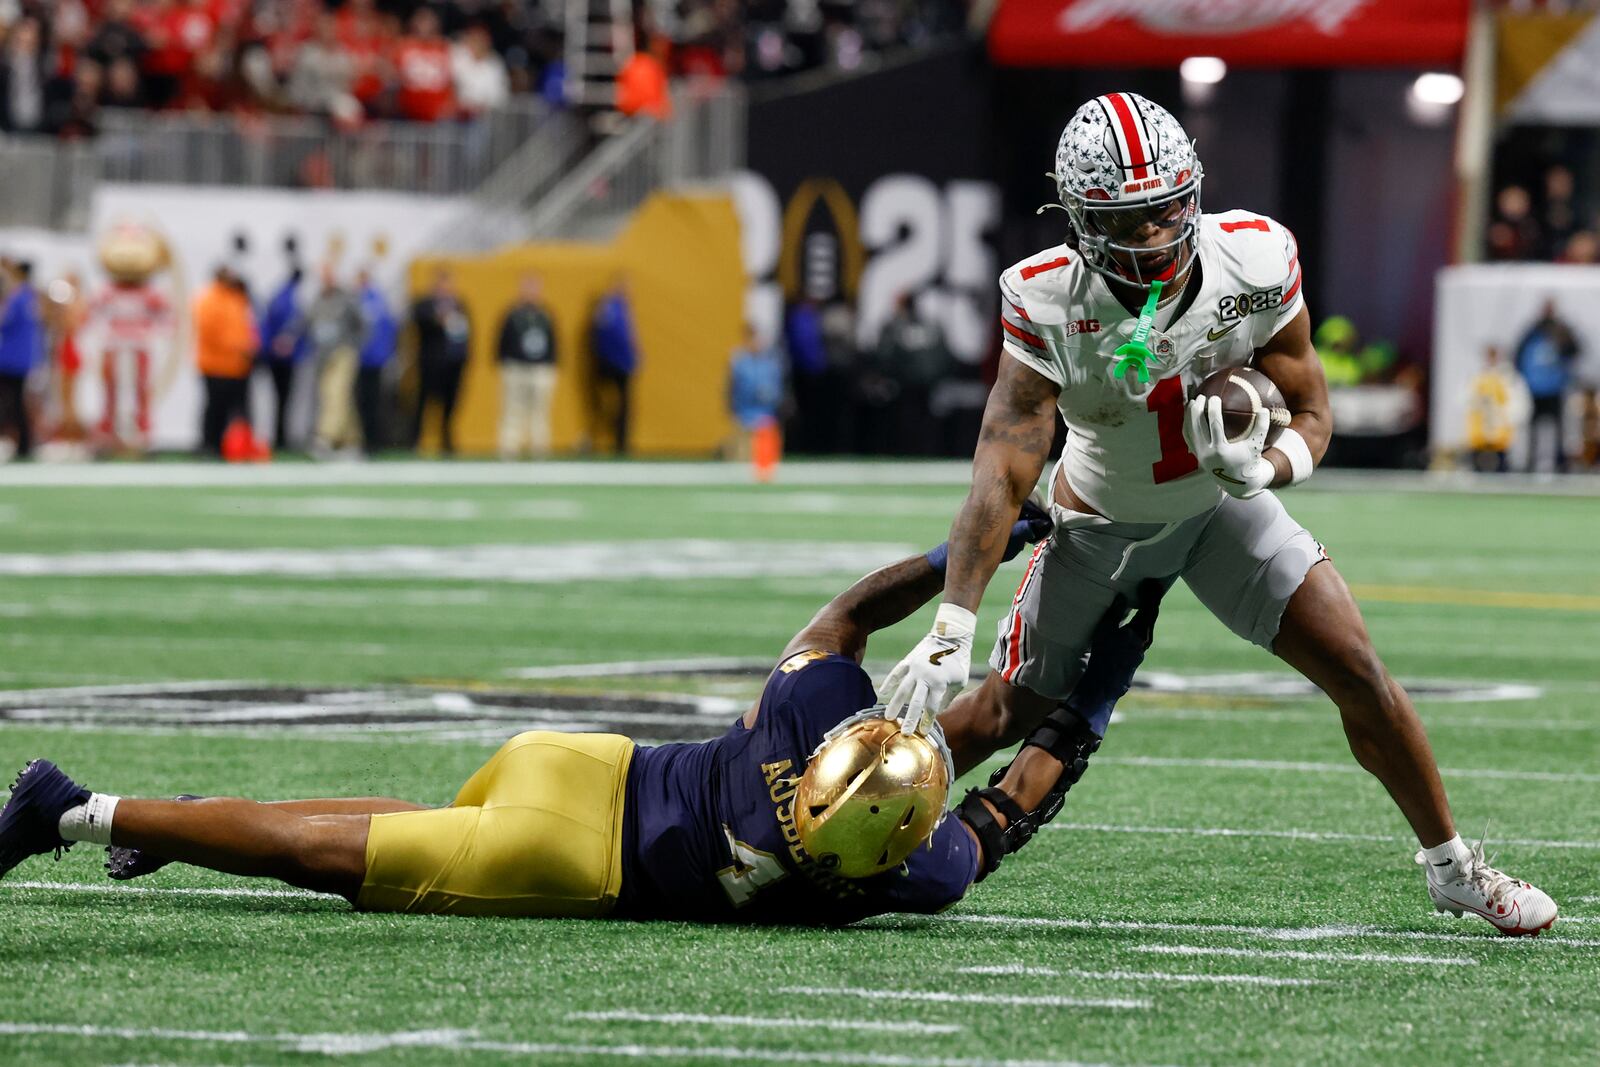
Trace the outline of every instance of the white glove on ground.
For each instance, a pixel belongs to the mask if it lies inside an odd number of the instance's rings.
[[[1220,397],[1196,397],[1186,405],[1183,433],[1190,450],[1196,457],[1201,469],[1211,474],[1231,496],[1248,500],[1269,486],[1276,474],[1275,466],[1264,457],[1265,439],[1271,423],[1270,414],[1265,409],[1258,411],[1249,433],[1238,441],[1230,442],[1224,430]]]
[[[953,695],[968,682],[976,620],[974,613],[953,604],[941,604],[933,628],[888,675],[879,693],[887,717],[898,722],[903,732],[925,732]]]

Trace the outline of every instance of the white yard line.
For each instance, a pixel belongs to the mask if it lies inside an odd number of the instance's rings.
[[[245,1031],[214,1031],[156,1028],[139,1028],[65,1024],[44,1024],[0,1022],[0,1035],[51,1035],[130,1040],[169,1040],[221,1044],[269,1044],[297,1052],[337,1056],[367,1053],[396,1048],[467,1048],[477,1031],[446,1029],[381,1033],[330,1034],[256,1033]]]
[[[817,996],[842,996],[873,1000],[908,1001],[1026,1006],[1067,1007],[1096,1007],[1138,1010],[1150,1009],[1153,1005],[1151,1000],[1136,998],[1094,998],[1041,995],[1036,996],[974,993],[955,993],[943,991],[879,989],[875,988],[795,986],[781,988],[776,992]]]
[[[1298,950],[1150,944],[1126,946],[1128,951],[1151,954],[1194,957],[1199,956],[1235,957],[1256,959],[1265,958],[1303,961],[1372,963],[1441,966],[1477,966],[1478,960],[1468,957],[1433,956],[1381,953],[1352,953],[1318,952]]]
[[[820,1029],[830,1030],[901,1032],[923,1034],[950,1034],[962,1032],[966,1027],[955,1024],[884,1020],[861,1020],[822,1018],[768,1017],[686,1013],[650,1013],[622,1010],[569,1012],[565,1017],[569,1020],[643,1022],[670,1025],[721,1026],[740,1027]]]
[[[504,672],[506,676],[527,680],[648,676],[660,674],[688,674],[706,672],[757,670],[774,667],[778,660],[761,660],[748,657],[703,657],[685,659],[635,660],[585,664],[563,664],[509,669]]]
[[[1334,726],[1338,715],[1330,705],[1328,712],[1261,709],[1255,710],[1225,710],[1202,708],[1134,708],[1115,712],[1113,721],[1123,725],[1158,724],[1164,721],[1189,721],[1258,724],[1265,722]],[[1600,732],[1600,720],[1527,719],[1511,715],[1502,718],[1478,716],[1459,716],[1431,711],[1423,717],[1429,731],[1439,728],[1528,732]],[[1531,699],[1520,695],[1511,699]]]
[[[398,544],[317,548],[195,548],[0,554],[0,575],[23,577],[75,577],[136,576],[190,578],[249,576],[326,580],[371,579],[471,581],[526,584],[639,580],[761,579],[776,576],[856,575],[921,549],[902,542],[763,541],[683,538],[658,540],[576,541],[545,543],[487,543],[443,546]]]
[[[240,1031],[202,1031],[0,1022],[0,1035],[46,1035],[138,1041],[165,1040],[234,1045],[255,1044],[272,1046],[285,1051],[331,1056],[354,1055],[401,1048],[437,1048],[455,1053],[484,1052],[520,1056],[610,1057],[635,1060],[680,1059],[764,1063],[826,1064],[841,1067],[1108,1067],[1074,1060],[1044,1059],[1012,1060],[862,1052],[833,1052],[798,1049],[764,1049],[718,1046],[675,1046],[483,1040],[473,1030],[443,1030],[356,1034],[258,1034]]]
[[[259,518],[278,518],[324,520],[440,521],[444,522],[534,520],[575,520],[584,517],[587,508],[580,502],[569,498],[540,498],[524,500],[495,501],[415,499],[401,497],[299,496],[201,498],[194,509],[203,514]]]
[[[1346,763],[1241,759],[1134,756],[1130,757],[1097,757],[1096,763],[1146,767],[1178,767],[1275,772],[1355,774],[1365,776],[1368,772],[1353,761]],[[1600,773],[1503,770],[1498,768],[1441,768],[1440,772],[1444,775],[1513,781],[1600,783]]]
[[[1531,938],[1511,938],[1490,934],[1485,926],[1482,933],[1474,934],[1380,929],[1368,926],[1336,925],[1317,927],[1292,927],[1186,922],[1111,920],[1097,920],[981,914],[945,913],[921,921],[977,924],[1024,929],[1058,929],[1118,931],[1164,931],[1182,933],[1218,933],[1294,942],[1347,939],[1441,941],[1528,951]],[[1600,947],[1600,938],[1573,938],[1544,934],[1536,939],[1539,944],[1589,948]]]
[[[1278,830],[1216,827],[1173,827],[1083,823],[1052,823],[1045,829],[1137,835],[1282,839],[1315,843],[1375,843],[1404,845],[1408,850],[1414,848],[1414,838],[1403,836],[1289,829]],[[1600,841],[1511,838],[1494,838],[1493,845],[1585,850],[1600,850]]]
[[[1105,971],[1093,971],[1074,969],[1057,970],[1053,968],[1009,964],[1005,965],[963,967],[957,973],[998,976],[1019,976],[1070,977],[1098,981],[1137,981],[1210,984],[1233,984],[1284,987],[1305,986],[1327,984],[1325,980],[1238,974],[1188,974],[1159,972]]]
[[[970,463],[954,461],[859,463],[784,462],[778,473],[778,487],[756,487],[748,464],[704,462],[639,462],[619,463],[551,462],[516,464],[493,462],[419,462],[356,464],[274,464],[250,467],[199,463],[44,465],[8,465],[0,470],[0,486],[305,488],[332,486],[460,486],[479,485],[608,487],[751,486],[752,494],[769,494],[796,485],[850,485],[900,487],[914,485],[965,486],[970,483]]]
[[[37,890],[115,895],[136,895],[190,897],[201,897],[334,900],[338,897],[296,889],[276,889],[233,887],[156,887],[115,883],[93,884],[47,881],[25,881],[0,881],[0,891],[25,890]]]
[[[1415,931],[1398,931],[1359,926],[1277,927],[1218,924],[1075,919],[955,913],[932,917],[934,921],[971,923],[1004,927],[1177,932],[1182,933],[1224,933],[1286,941],[1307,941],[1357,938],[1442,941],[1488,946],[1524,946],[1530,939]],[[0,891],[35,891],[166,897],[192,897],[335,900],[339,897],[302,890],[240,887],[166,887],[105,883],[78,883],[37,880],[0,881]],[[1600,948],[1600,938],[1568,938],[1547,932],[1536,939],[1539,944]],[[863,991],[855,995],[943,1000],[950,994],[899,993],[892,991]],[[1595,922],[1596,918],[1569,919],[1563,916],[1556,923]],[[971,973],[1036,973],[996,970]],[[1600,898],[1574,898],[1582,901]]]

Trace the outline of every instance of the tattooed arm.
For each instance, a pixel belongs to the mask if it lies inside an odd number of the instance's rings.
[[[870,634],[899,622],[923,606],[939,593],[944,583],[944,574],[935,568],[924,555],[917,555],[881,568],[863,577],[824,606],[804,629],[790,641],[783,654],[783,659],[798,652],[816,649],[837,652],[861,661]]]
[[[928,635],[889,673],[878,692],[890,715],[908,729],[926,729],[951,696],[968,682],[977,609],[986,587],[1003,558],[1012,525],[1042,471],[1054,435],[1057,385],[1003,352],[998,380],[989,397],[975,457],[971,490],[950,532],[944,599]]]
[[[1043,470],[1054,436],[1059,386],[1002,352],[998,379],[987,401],[974,461],[971,490],[951,529],[949,566],[945,582],[945,602],[975,612],[988,584],[999,564],[1013,523]]]

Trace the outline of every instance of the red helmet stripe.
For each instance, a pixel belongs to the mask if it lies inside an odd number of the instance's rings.
[[[1127,165],[1133,168],[1133,178],[1138,179],[1149,177],[1150,152],[1142,130],[1142,116],[1136,119],[1134,107],[1122,93],[1113,93],[1107,98],[1116,117],[1121,137],[1128,150]]]

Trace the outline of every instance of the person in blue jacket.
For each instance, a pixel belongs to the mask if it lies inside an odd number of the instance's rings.
[[[288,406],[292,391],[295,371],[309,350],[303,315],[298,304],[298,291],[304,273],[298,263],[291,261],[290,272],[270,297],[259,314],[261,346],[256,365],[266,369],[274,391],[274,448],[281,451],[288,447]]]
[[[0,308],[0,432],[11,434],[17,458],[27,458],[32,452],[32,438],[30,418],[25,399],[25,387],[28,376],[41,361],[43,353],[44,327],[36,291],[31,283],[31,263],[5,258],[0,264],[8,288]]]
[[[384,442],[381,415],[382,375],[396,352],[398,337],[398,324],[382,291],[374,280],[369,269],[363,268],[358,275],[358,298],[362,312],[367,321],[366,339],[360,350],[355,402],[362,429],[364,451],[369,455]]]
[[[591,441],[597,440],[596,427],[609,423],[615,443],[615,454],[626,455],[629,424],[629,386],[639,362],[639,353],[625,282],[620,276],[596,304],[590,334],[592,356],[590,431]]]
[[[1523,335],[1517,345],[1515,363],[1527,386],[1532,402],[1532,416],[1529,424],[1527,470],[1533,471],[1537,460],[1538,426],[1542,421],[1552,427],[1554,464],[1558,472],[1566,471],[1568,464],[1566,449],[1566,398],[1572,383],[1574,365],[1582,350],[1571,328],[1557,313],[1554,300],[1546,299],[1538,318]]]

